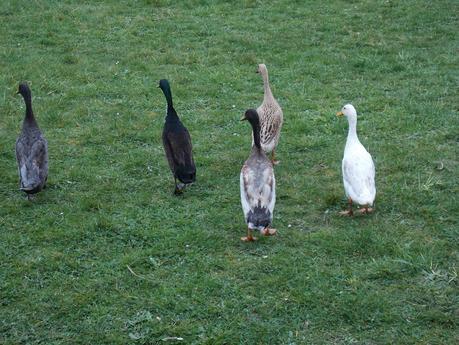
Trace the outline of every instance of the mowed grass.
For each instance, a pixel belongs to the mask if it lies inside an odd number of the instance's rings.
[[[458,3],[454,1],[211,1],[38,1],[3,1],[0,6],[0,312],[0,344],[154,344],[158,343],[223,344],[450,344],[458,343],[458,141],[459,137],[458,66]],[[250,126],[238,121],[245,110],[260,105],[263,95],[262,78],[255,73],[258,63],[267,63],[273,92],[283,108],[285,120],[278,154],[281,164],[276,166],[277,194],[274,223],[279,235],[248,244],[239,240],[246,233],[239,198],[239,171],[251,148]],[[373,155],[377,173],[376,213],[366,217],[342,218],[336,214],[346,206],[341,179],[341,160],[347,133],[347,121],[334,115],[346,102],[354,103],[359,114],[358,131],[360,139]],[[30,202],[19,192],[14,146],[25,113],[22,99],[14,94],[21,80],[31,83],[35,113],[49,143],[50,167],[48,188]],[[181,197],[173,197],[173,181],[162,149],[161,136],[166,102],[157,85],[160,78],[170,79],[176,109],[192,135],[198,182]]]

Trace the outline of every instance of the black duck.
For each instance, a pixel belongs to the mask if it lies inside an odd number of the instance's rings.
[[[162,135],[163,143],[167,159],[175,181],[175,194],[181,194],[186,185],[195,182],[196,176],[196,167],[193,159],[191,138],[187,129],[180,120],[173,106],[171,90],[168,82],[165,78],[159,81],[159,86],[162,90],[167,101],[167,113]]]

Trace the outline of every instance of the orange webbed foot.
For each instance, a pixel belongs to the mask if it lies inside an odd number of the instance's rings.
[[[266,228],[262,230],[261,229],[261,234],[264,236],[271,236],[276,235],[277,231],[276,229],[270,228]]]
[[[255,237],[251,236],[247,236],[245,237],[241,237],[241,241],[246,242],[250,242],[255,241],[258,239]]]
[[[340,215],[343,216],[353,216],[353,211],[351,210],[347,210],[339,212]]]
[[[359,210],[360,215],[361,214],[368,214],[374,212],[374,208],[371,208],[365,207]]]

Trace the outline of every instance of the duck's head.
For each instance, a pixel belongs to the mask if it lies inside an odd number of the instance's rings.
[[[169,88],[169,83],[167,79],[161,79],[159,82],[159,83],[158,87],[162,89],[163,90],[167,90],[165,89]]]
[[[30,96],[31,94],[30,88],[29,87],[27,83],[23,82],[24,83],[20,83],[19,86],[17,94],[21,94],[24,97]]]
[[[262,74],[266,72],[267,70],[267,68],[265,64],[259,64],[258,66],[257,73]]]
[[[252,125],[257,124],[259,125],[259,117],[257,111],[254,109],[248,109],[245,113],[243,117],[242,116],[241,121],[245,121],[245,120],[249,121]]]
[[[356,110],[352,104],[347,104],[343,106],[340,112],[336,112],[338,113],[336,115],[340,117],[342,116],[351,117],[357,117],[357,115]]]

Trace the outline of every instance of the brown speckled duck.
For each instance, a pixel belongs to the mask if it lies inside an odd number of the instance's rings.
[[[273,164],[278,164],[279,162],[275,160],[275,151],[279,141],[283,120],[283,113],[281,108],[276,100],[273,96],[270,88],[267,69],[265,64],[259,64],[257,72],[262,75],[264,86],[264,96],[263,103],[256,109],[260,119],[261,129],[260,139],[261,141],[261,146],[264,151],[268,153],[271,152],[271,160]]]
[[[253,109],[248,109],[241,120],[248,120],[252,126],[254,143],[249,157],[245,162],[241,170],[240,177],[240,186],[241,202],[244,215],[248,228],[246,237],[242,237],[241,240],[246,241],[253,241],[257,239],[252,236],[252,229],[260,230],[261,234],[267,236],[276,234],[276,229],[270,228],[270,225],[273,219],[273,212],[275,204],[276,195],[275,190],[275,180],[273,166],[261,147],[260,140],[260,122],[257,112]]]
[[[30,201],[30,195],[41,191],[45,187],[48,175],[48,154],[47,141],[42,134],[33,113],[32,106],[31,91],[29,87],[26,83],[20,83],[18,92],[24,99],[26,111],[21,133],[16,141],[16,155],[18,166],[18,170],[20,182],[20,190],[25,191]]]

